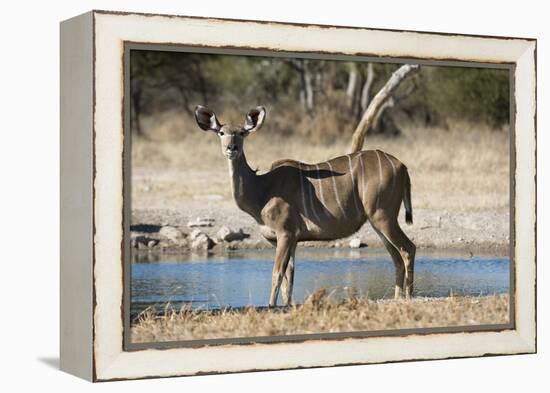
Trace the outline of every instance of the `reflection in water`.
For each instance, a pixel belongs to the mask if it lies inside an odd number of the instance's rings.
[[[209,258],[176,255],[150,254],[135,255],[131,270],[131,314],[135,314],[151,305],[162,309],[168,301],[177,309],[183,302],[197,308],[243,307],[247,305],[266,306],[269,297],[272,263],[272,252],[242,252],[229,255]],[[327,288],[336,298],[344,296],[344,287],[353,287],[359,295],[375,299],[392,297],[394,285],[394,266],[388,255],[364,254],[358,251],[340,251],[309,252],[297,258],[293,298],[296,303],[302,302],[307,295],[322,287]],[[505,257],[447,257],[441,258],[417,256],[415,267],[415,295],[433,297],[449,296],[450,291],[457,295],[483,295],[509,292],[509,259]]]

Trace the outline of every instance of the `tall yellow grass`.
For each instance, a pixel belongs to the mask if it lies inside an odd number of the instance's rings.
[[[274,336],[337,332],[370,331],[396,329],[441,327],[508,323],[509,313],[509,295],[495,295],[484,297],[454,297],[433,299],[417,298],[410,300],[382,300],[376,301],[351,297],[342,302],[333,301],[322,296],[301,306],[294,306],[285,309],[259,310],[253,307],[242,310],[228,310],[216,313],[192,310],[186,306],[178,311],[169,310],[164,314],[159,316],[152,310],[145,311],[131,328],[131,340],[135,343],[242,337]]]

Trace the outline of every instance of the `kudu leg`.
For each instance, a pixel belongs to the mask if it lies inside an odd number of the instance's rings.
[[[296,243],[295,239],[290,234],[283,234],[277,236],[276,254],[272,274],[272,283],[269,304],[270,308],[276,305],[278,295],[289,261],[292,251]]]
[[[401,297],[404,292],[405,271],[405,267],[400,253],[386,237],[384,234],[375,228],[375,232],[376,231],[380,237],[391,257],[394,263],[396,275],[395,278],[395,285],[394,298],[397,299]]]
[[[414,243],[407,237],[398,224],[396,220],[388,231],[393,242],[397,243],[398,250],[403,260],[405,271],[405,297],[408,298],[412,297],[414,288],[414,266],[416,247]]]
[[[409,298],[413,295],[414,275],[414,263],[416,248],[414,244],[404,233],[401,229],[396,219],[391,219],[383,217],[380,217],[372,223],[376,230],[382,232],[382,238],[391,244],[394,251],[397,251],[399,258],[402,262],[402,270],[404,270],[404,279],[399,272],[396,272],[396,298],[398,291],[398,283],[401,279],[401,288],[405,287],[405,297]],[[394,264],[396,259],[389,247],[387,247],[394,260]]]
[[[403,256],[405,264],[406,272],[405,279],[406,291],[405,293],[407,299],[413,296],[414,286],[414,265],[415,259],[416,247],[412,241],[407,237],[403,234],[409,242],[408,249]]]
[[[296,246],[295,244],[291,251],[290,257],[281,286],[283,302],[284,305],[290,305],[292,300],[293,285],[294,279],[294,274],[295,256]]]

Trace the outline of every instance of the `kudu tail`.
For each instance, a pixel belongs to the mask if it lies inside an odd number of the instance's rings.
[[[412,224],[413,222],[413,215],[411,199],[411,183],[409,175],[407,169],[405,172],[405,180],[403,200],[404,205],[406,214],[405,215],[405,220],[407,224]]]

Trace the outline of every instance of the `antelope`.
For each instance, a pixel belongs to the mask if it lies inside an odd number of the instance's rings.
[[[213,111],[203,106],[197,106],[195,112],[196,121],[201,130],[216,133],[220,139],[222,152],[228,161],[233,198],[239,208],[250,215],[259,225],[260,232],[276,249],[273,268],[269,306],[275,307],[280,289],[284,305],[291,305],[294,276],[295,254],[298,241],[334,240],[352,235],[368,220],[383,242],[395,265],[395,298],[412,296],[415,252],[416,246],[403,232],[398,223],[398,216],[402,200],[406,211],[406,223],[412,224],[411,185],[406,166],[393,156],[379,150],[360,151],[338,157],[316,164],[308,164],[289,159],[275,161],[268,172],[260,174],[250,168],[244,153],[244,138],[262,128],[267,112],[263,107],[257,107],[246,113],[244,126],[221,124]]]

